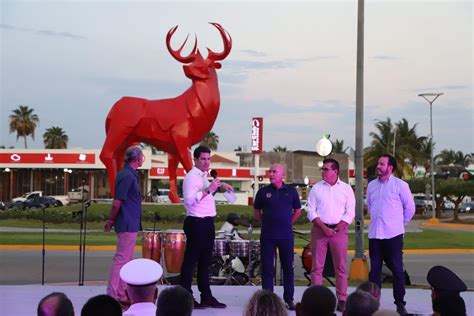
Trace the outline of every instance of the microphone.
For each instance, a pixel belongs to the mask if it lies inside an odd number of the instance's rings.
[[[210,172],[210,176],[214,179],[216,179],[218,176],[218,174],[216,170],[214,169],[213,168]],[[219,192],[221,193],[225,192],[225,189],[222,187],[218,187],[216,191],[212,194],[215,195],[215,193]]]

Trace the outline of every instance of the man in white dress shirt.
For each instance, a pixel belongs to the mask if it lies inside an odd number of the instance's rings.
[[[134,315],[139,316],[155,316],[156,312],[156,307],[155,303],[157,299],[158,295],[157,281],[161,278],[163,271],[161,265],[153,260],[141,258],[130,261],[123,266],[120,271],[120,277],[126,284],[126,294],[131,304],[130,308],[122,315],[130,316]]]
[[[328,244],[330,248],[336,278],[336,295],[338,300],[337,309],[341,312],[344,310],[345,302],[347,298],[347,280],[346,261],[348,246],[348,226],[353,220],[355,216],[355,199],[353,190],[349,185],[339,179],[339,163],[334,159],[328,158],[323,161],[323,166],[321,170],[323,180],[315,185],[309,193],[307,212],[308,219],[313,223],[311,247],[312,251],[312,269],[311,273],[312,285],[322,285],[322,279]]]
[[[381,289],[381,272],[383,260],[391,270],[393,274],[393,290],[394,302],[397,307],[397,312],[401,315],[407,315],[404,298],[405,294],[405,278],[403,270],[403,258],[402,251],[403,245],[404,227],[412,218],[415,212],[415,207],[414,200],[409,187],[407,183],[393,175],[397,168],[397,162],[393,156],[386,154],[379,157],[376,169],[378,179],[373,180],[368,184],[367,193],[367,204],[370,215],[370,223],[368,229],[370,264],[369,281],[376,283]]]
[[[193,151],[194,162],[194,166],[186,175],[184,179],[183,186],[184,205],[186,210],[186,217],[184,221],[183,228],[186,235],[186,248],[183,263],[181,268],[180,285],[192,293],[191,287],[194,270],[197,264],[197,280],[198,288],[201,293],[201,302],[194,301],[194,308],[199,309],[208,307],[215,308],[225,308],[226,305],[217,301],[212,295],[209,282],[209,266],[211,261],[215,235],[214,217],[216,216],[216,210],[215,201],[213,195],[221,186],[227,191],[233,191],[233,188],[228,184],[221,182],[217,177],[211,182],[208,181],[208,172],[211,160],[210,149],[204,146],[199,146]]]

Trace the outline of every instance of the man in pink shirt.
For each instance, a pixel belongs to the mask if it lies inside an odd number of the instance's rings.
[[[309,220],[313,223],[311,247],[312,251],[312,269],[311,273],[312,285],[322,285],[322,274],[324,267],[328,244],[330,248],[336,276],[336,294],[338,301],[337,310],[343,312],[347,295],[347,282],[346,261],[348,246],[348,226],[353,221],[355,214],[355,199],[353,191],[350,186],[339,179],[339,164],[336,160],[327,158],[323,162],[323,166],[321,170],[323,180],[315,185],[310,192],[308,199],[307,215]]]

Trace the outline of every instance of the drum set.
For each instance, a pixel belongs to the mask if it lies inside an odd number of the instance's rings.
[[[260,241],[243,239],[235,240],[231,239],[232,235],[218,230],[216,239],[215,237],[210,268],[210,280],[212,284],[239,285],[253,284],[251,280],[260,276]],[[184,254],[186,246],[186,237],[184,231],[180,230],[144,230],[142,240],[142,252],[143,258],[151,259],[161,264],[167,277],[163,279],[162,283],[173,283],[170,279],[170,274],[180,273],[181,268],[184,258]],[[250,226],[248,230],[251,237],[252,229]]]
[[[219,230],[218,235],[225,237],[216,238],[214,241],[213,255],[210,268],[211,284],[238,285],[254,285],[251,279],[260,278],[260,240],[244,239],[232,240],[230,235]]]

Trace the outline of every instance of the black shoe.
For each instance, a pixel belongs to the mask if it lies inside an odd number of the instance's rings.
[[[214,308],[224,308],[228,307],[224,304],[218,301],[217,300],[215,297],[211,296],[210,297],[204,298],[201,297],[201,304],[200,304],[203,308],[207,307]]]
[[[204,309],[205,307],[203,306],[194,299],[193,305],[193,309]]]
[[[398,304],[395,306],[397,306],[396,310],[401,316],[406,315],[408,314],[406,309],[404,305],[402,304]]]
[[[293,310],[291,311],[295,310],[295,305],[293,301],[289,301],[285,303],[286,307],[289,310]]]
[[[345,310],[345,304],[346,302],[341,300],[339,302],[338,300],[337,307],[337,311],[341,312],[342,314]]]

